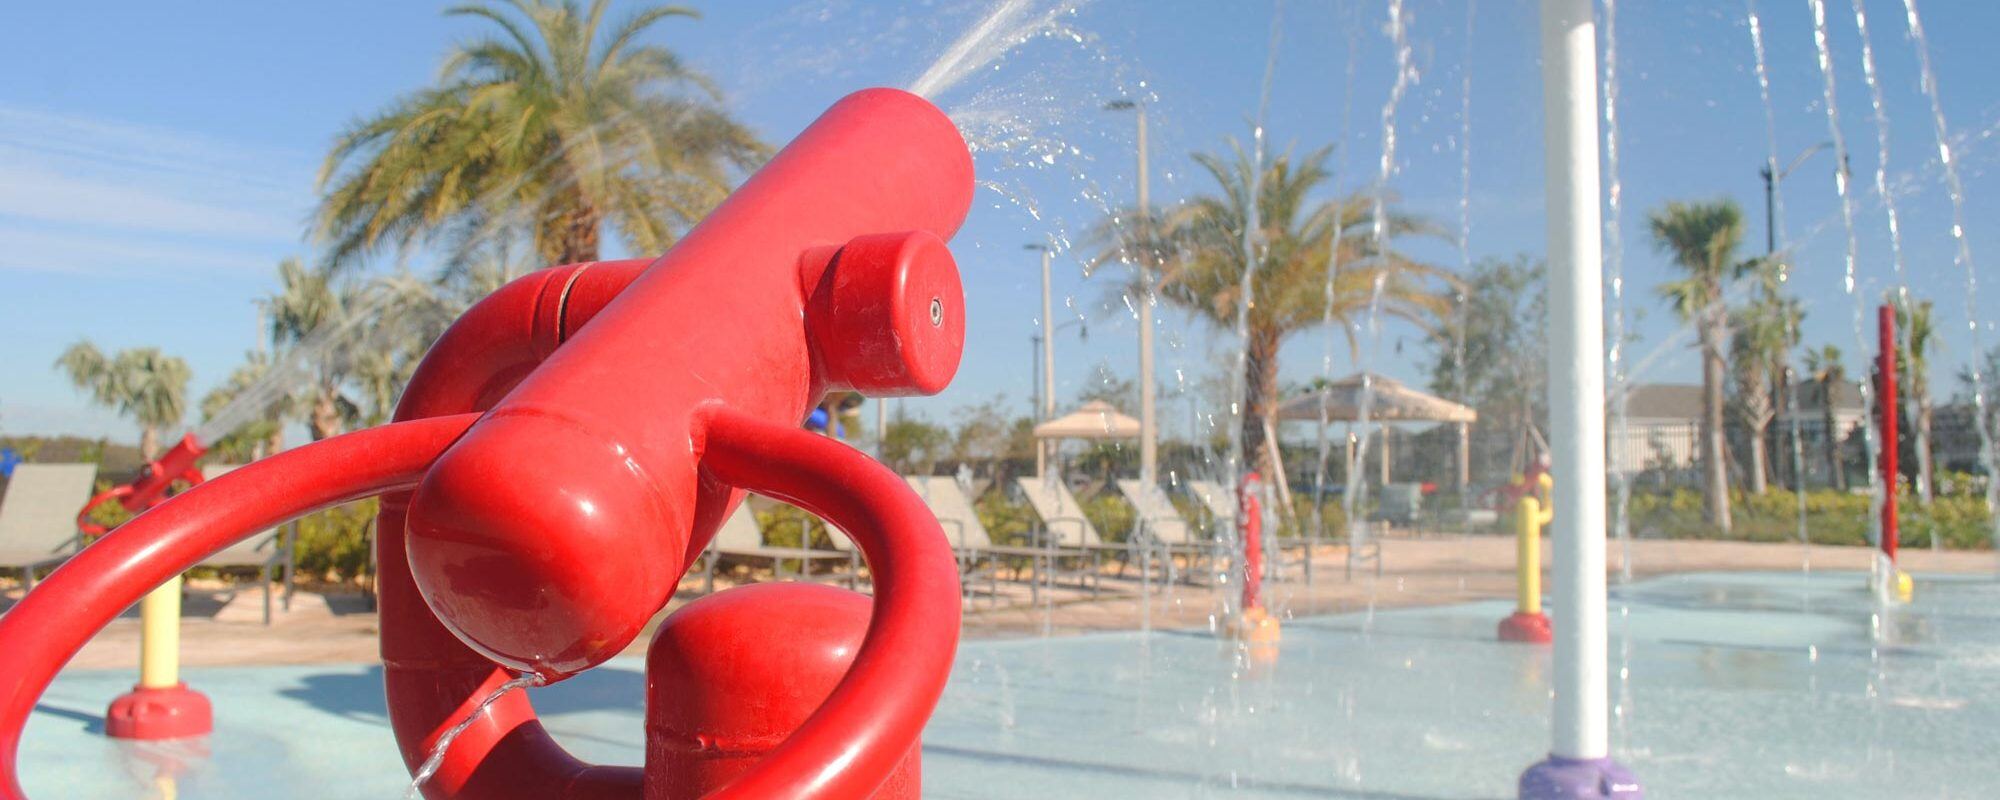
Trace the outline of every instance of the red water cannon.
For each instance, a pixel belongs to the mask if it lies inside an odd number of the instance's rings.
[[[944,244],[962,222],[974,192],[971,156],[952,122],[924,99],[876,88],[841,99],[659,260],[580,263],[539,271],[507,285],[469,310],[433,346],[407,387],[393,423],[286,451],[193,488],[127,524],[67,562],[0,623],[0,800],[21,799],[13,763],[23,723],[58,669],[93,633],[144,591],[209,554],[280,521],[364,496],[383,496],[377,531],[382,650],[390,722],[413,771],[445,731],[472,717],[422,791],[433,800],[918,797],[918,738],[949,674],[959,628],[958,569],[945,535],[919,497],[892,471],[843,443],[802,430],[799,423],[833,389],[880,396],[936,393],[955,375],[963,346],[965,306],[955,264]],[[743,587],[700,599],[667,617],[649,649],[645,768],[591,766],[567,754],[541,726],[525,693],[511,692],[474,717],[480,699],[521,672],[559,681],[623,651],[656,614],[747,489],[798,505],[853,536],[871,572],[874,597],[809,587]]]
[[[77,528],[87,536],[96,537],[107,533],[110,529],[89,519],[92,513],[106,502],[117,501],[127,512],[140,513],[162,502],[173,485],[178,482],[191,486],[202,482],[204,476],[194,462],[208,451],[190,432],[159,458],[144,465],[131,482],[113,487],[92,497],[79,512],[76,521]]]
[[[1550,466],[1545,455],[1531,458],[1523,473],[1515,475],[1509,483],[1493,487],[1482,493],[1481,500],[1489,504],[1492,509],[1505,513],[1514,510],[1523,498],[1540,495],[1543,506],[1549,505],[1542,477],[1550,475]]]

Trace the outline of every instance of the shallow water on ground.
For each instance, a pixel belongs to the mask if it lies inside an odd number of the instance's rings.
[[[1168,632],[963,643],[951,685],[925,736],[925,796],[938,798],[1308,796],[1368,798],[1492,798],[1512,796],[1515,776],[1547,747],[1548,650],[1494,642],[1493,627],[1508,604],[1491,602],[1291,620],[1278,662],[1267,669],[1247,668],[1232,649],[1204,634]],[[1862,574],[1824,573],[1685,574],[1615,588],[1612,604],[1630,603],[1632,633],[1630,751],[1620,754],[1655,797],[1990,797],[2000,790],[2000,770],[1991,759],[1990,732],[2000,728],[2000,584],[1986,578],[1919,577],[1917,601],[1875,620]],[[29,727],[21,756],[31,797],[143,797],[164,763],[182,763],[181,798],[266,797],[382,798],[396,796],[409,781],[388,734],[377,667],[356,665],[188,670],[187,679],[215,700],[218,731],[201,747],[119,745],[100,734],[102,708],[132,680],[124,671],[76,671],[57,680]],[[568,682],[530,692],[553,732],[584,759],[636,765],[640,759],[642,664],[623,659]]]

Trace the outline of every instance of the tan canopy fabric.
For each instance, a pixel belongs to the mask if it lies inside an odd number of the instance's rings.
[[[1120,439],[1137,438],[1140,434],[1140,424],[1137,420],[1118,411],[1115,407],[1104,401],[1090,401],[1071,413],[1037,425],[1032,431],[1038,439]]]
[[[1372,375],[1373,397],[1368,416],[1370,422],[1446,422],[1467,423],[1476,421],[1478,413],[1472,408],[1419,391],[1399,381],[1380,375]],[[1326,388],[1290,399],[1280,405],[1277,417],[1282,420],[1315,421],[1320,420],[1322,397],[1325,397],[1327,420],[1339,422],[1351,422],[1360,420],[1364,375],[1356,374],[1330,384]]]

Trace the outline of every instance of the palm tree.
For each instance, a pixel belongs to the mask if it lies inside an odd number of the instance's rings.
[[[122,350],[108,357],[88,340],[79,340],[60,355],[54,366],[67,375],[75,386],[88,392],[97,404],[114,408],[138,422],[142,429],[140,448],[142,456],[150,462],[159,456],[161,429],[178,424],[184,416],[187,386],[192,373],[185,360],[163,354],[158,348],[148,347]]]
[[[302,359],[310,377],[305,417],[314,442],[339,434],[358,414],[358,408],[341,390],[352,373],[354,356],[365,348],[352,346],[343,335],[357,327],[366,327],[351,317],[356,294],[351,284],[338,284],[328,269],[308,269],[297,258],[287,258],[279,263],[280,289],[259,303],[268,321],[270,337],[281,348],[280,359]]]
[[[1378,279],[1382,285],[1382,312],[1429,328],[1449,311],[1449,293],[1434,290],[1431,281],[1452,279],[1445,270],[1413,260],[1394,250],[1378,251],[1373,235],[1374,198],[1360,194],[1315,202],[1311,196],[1332,178],[1325,164],[1331,148],[1323,148],[1296,160],[1288,153],[1269,160],[1258,177],[1255,159],[1232,139],[1230,156],[1203,152],[1192,156],[1215,184],[1220,193],[1195,197],[1143,226],[1128,221],[1148,218],[1143,212],[1124,212],[1101,222],[1091,238],[1102,246],[1091,262],[1092,271],[1107,264],[1152,261],[1161,265],[1155,295],[1228,331],[1235,328],[1246,262],[1243,244],[1253,185],[1260,227],[1254,238],[1258,245],[1243,378],[1247,390],[1241,426],[1243,447],[1267,472],[1266,423],[1274,428],[1279,396],[1279,353],[1287,336],[1321,325],[1330,316],[1347,334],[1350,351],[1358,350],[1351,321],[1366,311]],[[1437,235],[1437,229],[1425,220],[1393,213],[1385,220],[1390,236]],[[1341,254],[1330,298],[1326,288],[1336,242]],[[1136,283],[1118,291],[1137,291]]]
[[[1843,492],[1848,489],[1840,450],[1842,435],[1836,428],[1837,423],[1834,410],[1835,387],[1847,381],[1840,350],[1831,344],[1818,351],[1807,351],[1805,361],[1806,370],[1816,386],[1815,396],[1822,412],[1824,451],[1836,489]]]
[[[1737,412],[1747,428],[1750,454],[1749,481],[1751,494],[1765,494],[1770,469],[1766,449],[1766,433],[1776,414],[1776,399],[1782,387],[1788,354],[1798,343],[1798,330],[1805,313],[1796,299],[1783,295],[1785,265],[1774,259],[1760,259],[1751,266],[1757,283],[1757,290],[1751,303],[1735,313],[1735,329],[1730,348],[1735,375]]]
[[[498,32],[453,47],[435,86],[405,95],[380,112],[353,124],[337,138],[320,172],[321,202],[316,214],[316,233],[328,246],[328,264],[343,267],[387,245],[405,249],[442,237],[462,256],[498,239],[527,240],[547,263],[596,260],[603,226],[609,223],[635,252],[660,253],[723,198],[735,173],[759,163],[768,149],[721,108],[715,88],[665,47],[641,43],[640,37],[663,19],[698,15],[679,6],[648,6],[607,29],[603,19],[608,0],[594,0],[586,10],[573,1],[510,0],[511,11],[487,1],[457,6],[445,13],[488,21]]]
[[[1937,343],[1936,330],[1932,321],[1932,302],[1928,300],[1911,302],[1904,292],[1902,298],[1897,304],[1898,325],[1904,336],[1904,352],[1899,353],[1899,380],[1902,391],[1910,397],[1915,428],[1914,445],[1917,464],[1917,490],[1920,505],[1928,506],[1932,498],[1932,462],[1931,433],[1934,417],[1934,405],[1929,385],[1928,356]]]
[[[269,402],[256,419],[224,435],[210,446],[211,450],[224,452],[237,459],[253,459],[278,453],[284,449],[284,425],[296,412],[297,400],[287,392],[273,393]],[[272,378],[271,356],[262,350],[252,350],[246,354],[245,362],[235,368],[223,382],[204,396],[201,405],[204,420],[213,419],[246,394]]]
[[[405,272],[376,277],[358,289],[359,304],[366,307],[366,312],[386,322],[358,330],[347,364],[348,376],[359,390],[363,404],[359,421],[373,426],[389,420],[403,391],[429,347],[476,297],[467,297],[448,288],[444,283],[424,280]]]
[[[1732,528],[1724,435],[1725,386],[1729,323],[1723,292],[1724,281],[1746,267],[1734,260],[1744,232],[1740,208],[1732,201],[1726,199],[1707,203],[1671,202],[1650,214],[1648,220],[1655,247],[1666,254],[1687,274],[1685,278],[1660,285],[1659,294],[1669,300],[1679,317],[1696,328],[1703,367],[1703,415],[1701,427],[1705,494],[1708,521],[1726,535]]]

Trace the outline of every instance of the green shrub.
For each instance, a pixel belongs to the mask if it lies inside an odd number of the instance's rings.
[[[1634,534],[1643,537],[1721,539],[1760,542],[1798,541],[1798,495],[1776,488],[1761,496],[1738,493],[1732,495],[1732,531],[1726,538],[1703,518],[1704,499],[1698,491],[1682,489],[1667,493],[1637,493],[1631,498],[1630,519]],[[1938,495],[1928,509],[1917,506],[1915,494],[1905,487],[1898,494],[1898,524],[1901,540],[1906,546],[1929,547],[1934,535],[1946,549],[1990,549],[1990,518],[1981,498],[1965,492]],[[1806,492],[1806,533],[1814,544],[1867,545],[1870,526],[1870,499],[1868,495],[1821,490]]]
[[[370,557],[370,539],[371,525],[377,513],[378,500],[371,498],[313,514],[299,520],[295,556],[299,575],[339,582],[356,579],[366,571]]]
[[[1029,503],[1009,500],[1006,491],[994,490],[986,493],[975,504],[975,511],[982,525],[986,528],[990,538],[995,544],[1005,546],[1026,546],[1031,544],[1031,535],[1036,517]]]
[[[1116,490],[1101,491],[1093,497],[1080,503],[1084,517],[1095,527],[1101,539],[1108,542],[1123,542],[1128,539],[1136,520],[1136,511]]]
[[[768,546],[782,548],[831,548],[830,532],[819,518],[793,506],[781,503],[774,503],[755,514],[757,523],[764,534],[764,540]]]
[[[1315,492],[1299,491],[1292,495],[1295,520],[1279,519],[1279,534],[1281,538],[1303,538],[1311,532]],[[1328,495],[1320,505],[1322,531],[1320,539],[1330,541],[1346,540],[1347,532],[1345,509],[1339,497]]]

